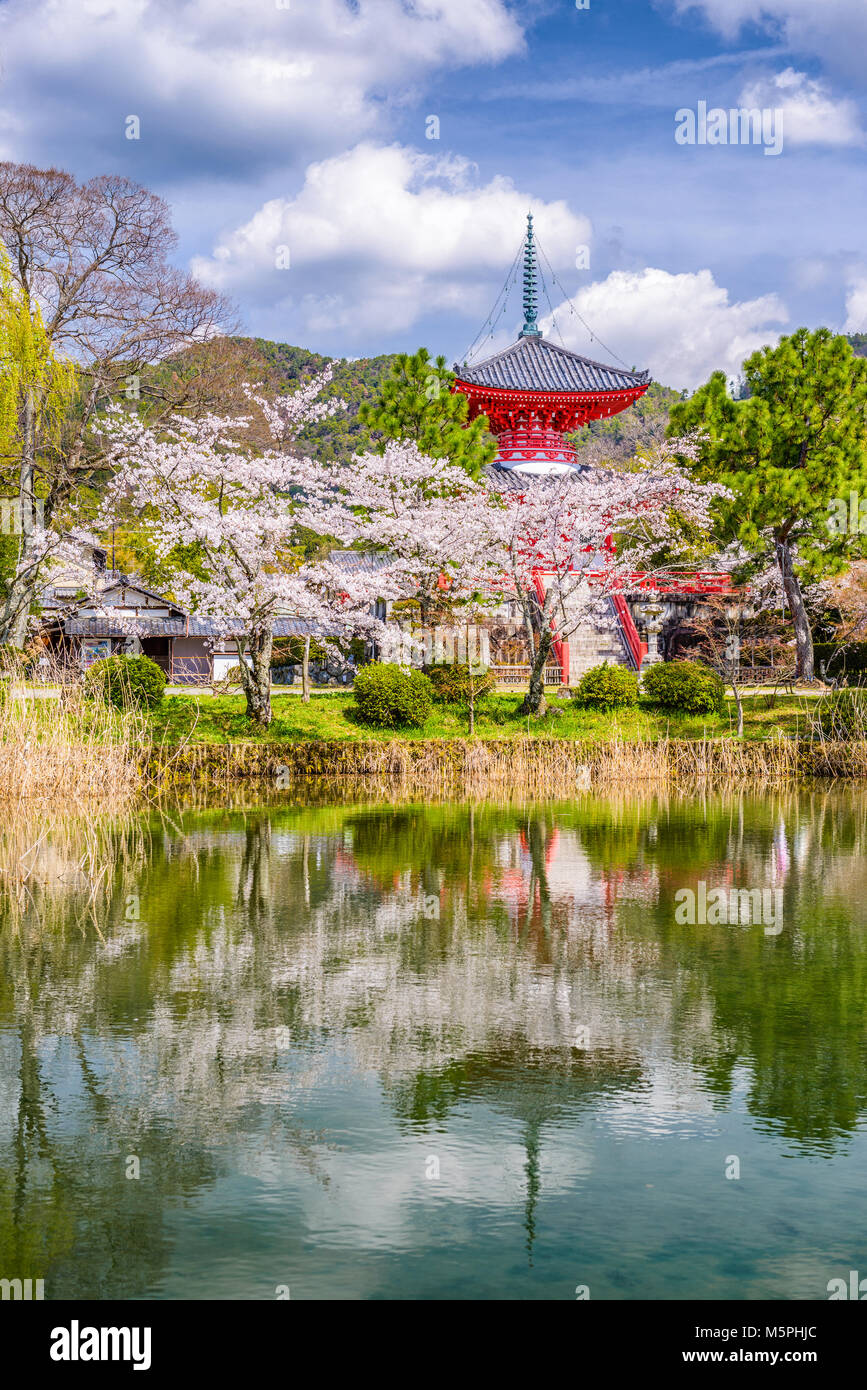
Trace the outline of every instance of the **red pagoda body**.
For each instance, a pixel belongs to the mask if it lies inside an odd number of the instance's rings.
[[[524,257],[524,325],[516,344],[473,366],[455,364],[456,378],[453,389],[467,395],[470,419],[485,414],[498,444],[496,466],[526,472],[562,471],[579,466],[575,451],[565,436],[592,420],[610,417],[629,407],[647,391],[650,373],[621,370],[593,361],[547,341],[538,327],[535,250],[532,218],[529,214]]]
[[[569,473],[579,489],[593,470],[581,464],[566,436],[591,421],[618,415],[645,394],[650,383],[649,373],[625,370],[591,360],[545,340],[537,321],[537,274],[532,213],[524,245],[524,325],[516,343],[475,365],[455,365],[454,390],[467,396],[469,420],[485,414],[499,450],[488,472],[491,485],[501,490],[521,493],[541,483],[521,475]],[[556,638],[554,646],[563,685],[601,659],[625,662],[640,672],[645,661],[661,660],[658,613],[673,619],[710,593],[731,593],[730,575],[720,572],[672,576],[635,574],[627,589],[608,596],[622,646],[620,655],[607,651],[570,653],[570,642]],[[547,577],[541,569],[535,578],[540,604],[544,601]],[[611,547],[611,537],[599,537],[600,555]]]

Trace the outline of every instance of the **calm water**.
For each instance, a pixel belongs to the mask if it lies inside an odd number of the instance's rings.
[[[31,904],[6,913],[0,931],[0,1277],[44,1277],[47,1298],[270,1299],[285,1285],[293,1298],[573,1298],[580,1284],[596,1299],[826,1299],[828,1279],[867,1269],[863,1190],[867,1171],[867,796],[845,789],[756,798],[605,800],[528,807],[292,805],[154,815],[119,832],[110,898],[88,922],[75,842],[44,843],[35,854]],[[699,883],[783,889],[782,931],[755,925],[679,925],[674,894]]]

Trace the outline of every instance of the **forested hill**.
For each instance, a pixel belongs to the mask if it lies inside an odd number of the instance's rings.
[[[848,340],[857,356],[867,357],[867,334],[862,333],[848,335]]]
[[[672,406],[682,398],[680,393],[657,382],[651,382],[646,393],[635,404],[619,414],[603,420],[592,421],[570,436],[581,462],[590,465],[609,463],[624,464],[638,453],[650,450],[664,440]]]
[[[394,358],[390,355],[350,360],[329,358],[302,348],[255,338],[255,345],[269,369],[269,384],[276,390],[291,391],[332,363],[333,379],[322,395],[327,398],[337,397],[346,402],[347,409],[305,431],[303,437],[319,458],[348,461],[353,453],[361,451],[370,444],[370,434],[357,417],[361,402],[375,398]]]
[[[303,438],[319,457],[344,461],[370,444],[370,434],[357,418],[360,404],[375,397],[394,359],[393,355],[354,359],[332,359],[296,346],[256,338],[253,343],[267,366],[268,385],[276,390],[290,391],[332,363],[333,379],[324,395],[345,400],[348,409],[305,431]],[[650,448],[663,439],[672,405],[680,399],[680,393],[652,382],[646,395],[627,411],[609,420],[593,422],[571,437],[583,463],[622,462],[633,457],[637,450]]]

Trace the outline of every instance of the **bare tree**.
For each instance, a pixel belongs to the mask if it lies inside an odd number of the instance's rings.
[[[243,369],[244,351],[224,336],[233,329],[227,301],[168,263],[177,241],[164,200],[120,175],[105,175],[80,183],[66,171],[0,162],[0,238],[10,258],[12,273],[33,312],[39,309],[53,353],[76,364],[78,396],[58,440],[48,447],[33,439],[34,419],[23,421],[18,487],[23,537],[30,538],[42,526],[35,500],[41,498],[46,530],[59,536],[67,524],[68,510],[104,464],[102,442],[92,429],[94,415],[112,396],[138,401],[148,389],[153,393],[145,403],[152,418],[181,409],[196,413],[213,408]],[[17,571],[0,610],[0,641],[23,645],[28,614],[39,589],[45,536],[41,544],[22,545]]]
[[[756,676],[755,657],[757,652],[763,653],[765,662],[770,662],[766,673],[773,692],[768,698],[768,708],[774,708],[780,686],[791,687],[796,675],[794,645],[784,640],[787,628],[784,610],[784,591],[777,568],[769,568],[752,579],[748,586],[727,595],[710,595],[703,599],[699,611],[680,629],[680,634],[704,662],[717,672],[733,692],[738,716],[738,736],[742,738],[744,718],[741,691],[748,682],[747,676]]]
[[[740,685],[740,657],[744,616],[752,616],[753,610],[743,597],[709,595],[703,602],[700,611],[691,619],[687,630],[690,636],[698,639],[697,653],[705,663],[713,669],[732,690],[737,710],[737,736],[742,739],[744,730],[744,716]]]

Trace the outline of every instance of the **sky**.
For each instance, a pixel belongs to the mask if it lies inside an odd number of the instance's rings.
[[[595,359],[645,368],[666,385],[692,390],[719,367],[734,376],[746,354],[801,325],[867,332],[867,82],[867,0],[371,0],[0,0],[0,158],[68,169],[80,178],[117,171],[166,197],[179,235],[176,261],[233,298],[245,331],[344,358],[426,347],[451,361],[482,357],[514,340],[521,326],[520,285],[487,323],[521,243],[527,210],[533,210],[547,284],[541,296],[542,326],[552,339]],[[761,143],[719,142],[721,127],[699,144],[701,102],[707,111],[754,108],[767,113]]]

